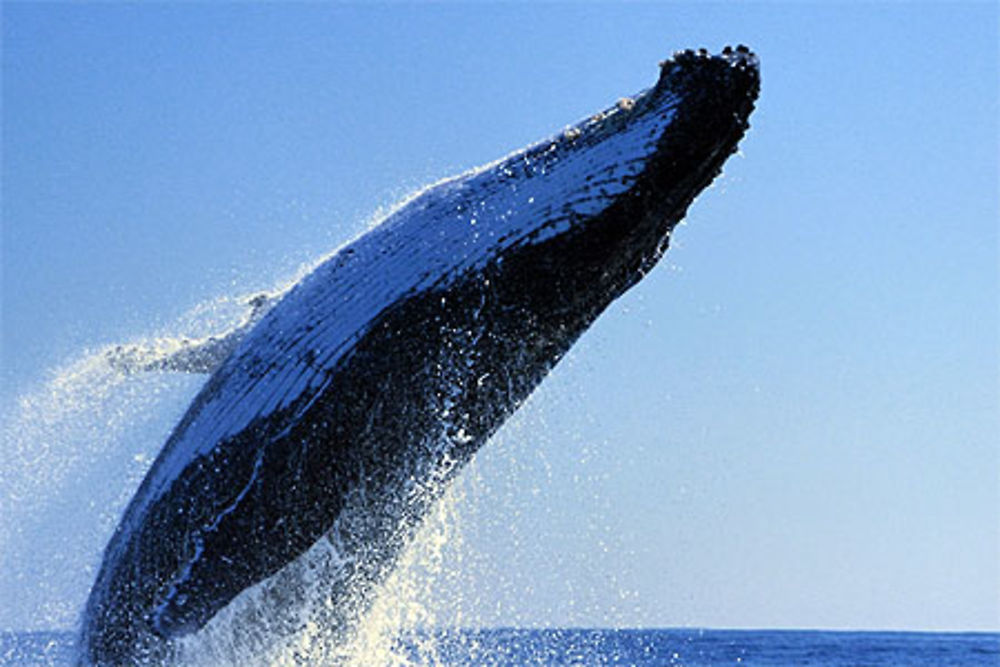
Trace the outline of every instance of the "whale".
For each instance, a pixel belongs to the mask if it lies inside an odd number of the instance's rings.
[[[373,589],[388,576],[433,504],[494,432],[511,416],[600,314],[655,266],[695,197],[714,180],[747,131],[760,88],[759,59],[744,45],[712,54],[703,49],[678,52],[661,63],[655,84],[541,141],[484,166],[434,184],[402,201],[376,226],[340,248],[284,293],[268,301],[232,336],[212,339],[204,355],[192,348],[171,359],[132,364],[139,370],[184,369],[210,374],[149,469],[111,536],[82,614],[78,656],[80,665],[169,664],[180,642],[198,632],[246,591],[277,582],[319,544],[326,550],[327,623],[348,626],[370,606]]]

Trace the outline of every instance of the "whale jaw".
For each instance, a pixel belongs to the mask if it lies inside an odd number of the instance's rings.
[[[402,205],[378,227],[345,247],[292,289],[258,321],[215,372],[168,440],[113,535],[85,611],[81,637],[84,663],[112,664],[169,659],[174,641],[200,629],[242,592],[258,584],[283,586],[301,556],[323,539],[335,557],[327,571],[330,618],[342,635],[365,610],[372,590],[388,573],[429,508],[473,454],[515,410],[605,308],[646,274],[667,249],[671,232],[697,194],[714,179],[746,130],[760,84],[756,58],[743,48],[716,55],[687,51],[662,64],[658,83],[556,136],[480,169],[432,187]]]

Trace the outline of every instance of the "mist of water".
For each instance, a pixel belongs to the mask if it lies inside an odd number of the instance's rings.
[[[116,363],[123,349],[144,362],[167,356],[200,339],[236,328],[247,318],[247,297],[219,299],[197,306],[159,335],[84,351],[3,406],[2,447],[4,462],[0,469],[0,568],[10,575],[0,582],[0,598],[5,600],[0,627],[21,630],[75,629],[105,546],[121,514],[172,429],[206,379],[205,375],[170,372],[127,372]],[[372,606],[348,638],[323,624],[331,595],[324,590],[324,563],[336,554],[322,539],[290,572],[280,574],[271,587],[257,587],[245,592],[198,634],[181,642],[180,663],[185,664],[406,664],[416,643],[423,660],[435,655],[433,635],[411,632],[440,625],[432,592],[461,569],[461,512],[468,483],[454,485],[442,494],[389,578],[371,593]],[[261,618],[269,607],[264,597],[276,592],[297,602],[286,614]],[[462,623],[461,604],[452,604],[447,624]],[[402,648],[399,637],[410,632],[409,650]]]
[[[9,575],[0,580],[0,629],[37,630],[75,629],[106,544],[120,516],[171,431],[206,379],[206,375],[171,372],[124,372],[114,361],[124,347],[145,361],[169,355],[197,341],[239,328],[249,318],[251,294],[217,299],[201,304],[155,335],[88,350],[50,371],[36,386],[27,388],[2,408],[2,465],[0,469],[0,567]],[[330,623],[329,594],[323,572],[335,554],[322,539],[296,566],[281,574],[271,587],[253,587],[214,618],[204,630],[181,642],[181,664],[318,664],[371,665],[436,664],[440,629],[483,627],[504,618],[519,626],[518,601],[530,588],[531,556],[526,556],[524,580],[513,581],[496,560],[466,545],[466,532],[492,531],[510,538],[505,557],[519,559],[521,548],[536,542],[536,535],[518,534],[522,509],[544,498],[552,470],[546,456],[544,410],[531,410],[534,396],[461,474],[435,505],[389,578],[369,594],[373,604],[346,638]],[[270,614],[268,595],[295,599],[281,614]],[[566,604],[588,599],[588,591],[569,591]],[[581,494],[593,493],[597,483],[582,480]],[[288,288],[289,281],[269,294],[276,295]]]

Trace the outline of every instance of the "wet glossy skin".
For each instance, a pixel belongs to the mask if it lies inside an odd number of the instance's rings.
[[[197,630],[242,591],[278,573],[323,538],[338,558],[325,574],[334,584],[334,610],[326,622],[347,626],[367,606],[367,591],[384,577],[430,505],[474,453],[532,391],[578,337],[611,302],[639,280],[666,251],[670,233],[696,195],[713,180],[745,131],[759,86],[756,59],[743,49],[718,56],[686,52],[664,63],[658,84],[561,134],[483,168],[429,188],[401,206],[377,228],[345,247],[289,292],[253,329],[209,380],[171,436],[114,533],[85,611],[81,660],[86,663],[112,664],[170,657],[170,640]]]

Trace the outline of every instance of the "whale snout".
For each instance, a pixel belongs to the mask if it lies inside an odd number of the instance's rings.
[[[719,54],[712,54],[706,49],[691,49],[675,52],[671,58],[660,63],[663,75],[668,75],[677,70],[684,71],[704,70],[718,65],[717,73],[724,73],[730,76],[742,76],[759,81],[759,57],[748,47],[741,44],[736,47],[725,46]]]
[[[670,59],[661,63],[661,74],[654,90],[683,94],[689,107],[696,107],[701,117],[700,122],[704,122],[717,114],[739,119],[744,130],[747,126],[746,122],[760,90],[760,62],[756,54],[743,44],[736,47],[727,46],[717,55],[711,54],[705,49],[679,51]]]
[[[728,60],[731,64],[739,69],[751,69],[756,70],[759,65],[759,61],[756,55],[746,46],[741,44],[734,48],[727,46],[722,49],[721,58]]]

